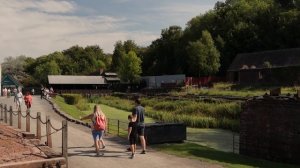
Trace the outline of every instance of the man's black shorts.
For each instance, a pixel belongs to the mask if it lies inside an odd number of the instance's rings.
[[[144,136],[144,134],[145,126],[143,125],[139,126],[137,126],[137,130],[138,136]]]

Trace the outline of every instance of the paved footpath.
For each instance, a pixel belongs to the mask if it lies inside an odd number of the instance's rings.
[[[125,152],[126,147],[126,140],[118,137],[110,136],[105,136],[106,148],[102,151],[104,155],[99,157],[95,156],[94,147],[91,147],[93,142],[90,129],[86,127],[69,122],[68,123],[68,140],[69,168],[100,168],[98,167],[107,168],[152,168],[218,168],[223,166],[215,164],[175,156],[162,153],[149,148],[147,150],[147,155],[139,154],[140,150],[139,147],[135,159],[129,159],[131,153]],[[42,120],[45,121],[46,115],[51,116],[51,122],[55,128],[60,128],[63,118],[54,112],[51,105],[45,100],[41,100],[39,96],[33,96],[33,103],[31,111],[31,115],[35,117],[37,112],[41,112]],[[61,152],[61,130],[60,132],[54,133],[52,137],[53,145],[54,150]],[[9,106],[13,106],[13,110],[16,110],[12,97],[10,98],[1,97],[0,102]],[[36,127],[35,120],[32,120],[31,129],[34,133]],[[45,125],[42,128],[42,136],[45,135]],[[17,117],[15,117],[13,121],[16,128]],[[22,122],[22,129],[24,129],[25,118]],[[24,103],[21,109],[25,109]],[[42,142],[46,141],[44,136]]]

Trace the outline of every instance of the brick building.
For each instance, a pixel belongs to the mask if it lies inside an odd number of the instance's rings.
[[[300,84],[300,48],[293,48],[291,49],[277,50],[267,51],[252,53],[248,53],[238,54],[230,66],[227,72],[227,81],[243,84],[254,84],[289,85]]]

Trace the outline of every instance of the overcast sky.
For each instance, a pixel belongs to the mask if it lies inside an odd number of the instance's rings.
[[[133,40],[139,45],[147,46],[154,40],[160,37],[161,30],[172,25],[178,25],[184,28],[186,23],[193,17],[204,13],[208,10],[213,8],[216,0],[71,0],[65,0],[0,0],[0,62],[4,57],[24,55],[32,57],[36,57],[56,51],[61,51],[75,45],[83,46],[92,45],[98,45],[107,53],[112,53],[116,41],[120,40],[124,41],[129,39]]]

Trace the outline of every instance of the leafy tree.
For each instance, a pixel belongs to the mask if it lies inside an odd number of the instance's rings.
[[[138,82],[140,78],[140,74],[142,73],[141,66],[141,60],[136,54],[134,51],[131,51],[127,54],[125,54],[122,60],[118,73],[119,74],[122,81],[132,83]]]
[[[117,41],[115,45],[114,51],[112,56],[112,60],[111,69],[113,71],[118,71],[119,67],[120,67],[121,61],[125,55],[126,53],[126,52],[123,46],[122,41]]]
[[[126,54],[130,52],[131,51],[135,51],[133,52],[138,53],[139,52],[139,48],[136,43],[132,40],[127,40],[126,42],[125,40],[123,46]]]
[[[102,49],[97,45],[92,45],[94,46],[88,46],[84,48],[78,46],[74,46],[64,51],[63,50],[64,58],[65,62],[63,64],[65,65],[60,65],[61,69],[63,69],[62,75],[63,74],[70,74],[77,75],[75,74],[84,75],[88,75],[96,71],[100,68],[105,68],[110,66],[110,61],[108,57],[104,54]],[[106,65],[100,65],[103,67],[99,67],[99,61],[100,61]]]
[[[49,83],[48,82],[48,75],[60,75],[61,71],[61,70],[57,63],[53,60],[52,61],[45,63],[47,64],[42,64],[38,65],[35,69],[34,77],[37,79],[39,79],[40,83],[45,84]]]
[[[184,58],[179,51],[181,49],[180,42],[183,33],[181,27],[179,26],[170,26],[169,28],[165,29],[162,30],[160,38],[152,42],[152,44],[148,47],[148,51],[143,53],[145,54],[143,59],[146,61],[143,64],[144,71],[148,74],[157,75],[182,73],[183,70],[182,65],[185,60],[184,59]]]
[[[203,31],[202,34],[202,38],[199,40],[195,42],[190,42],[189,46],[187,48],[189,59],[190,70],[192,74],[200,76],[201,75],[212,75],[219,71],[218,70],[220,66],[220,61],[219,59],[220,55],[219,51],[215,48],[214,42],[209,32],[207,31]]]
[[[10,56],[11,57],[8,57],[4,58],[4,62],[2,64],[2,73],[9,73],[17,76],[22,74],[22,73],[24,70],[24,66],[26,62],[27,57],[23,55],[16,57],[15,58]]]

